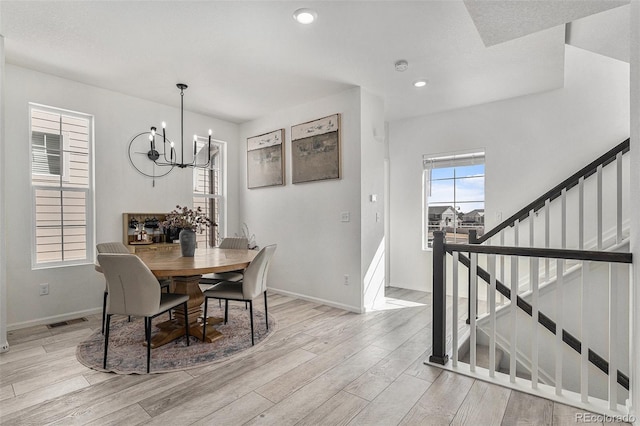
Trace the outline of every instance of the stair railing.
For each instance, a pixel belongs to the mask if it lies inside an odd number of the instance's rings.
[[[432,354],[428,361],[443,365],[448,363],[446,324],[446,253],[452,253],[452,292],[453,296],[452,315],[452,368],[458,368],[458,324],[459,262],[464,263],[466,258],[471,272],[469,276],[470,336],[470,353],[469,372],[477,376],[476,355],[476,318],[477,282],[478,276],[489,284],[489,363],[487,380],[495,379],[496,321],[496,292],[512,300],[510,308],[510,338],[508,343],[510,359],[508,385],[516,385],[517,331],[517,313],[519,308],[532,317],[529,335],[531,346],[531,392],[547,397],[560,396],[567,398],[577,397],[577,403],[590,403],[589,386],[589,363],[593,364],[608,376],[608,410],[590,407],[607,413],[621,413],[618,404],[618,384],[629,390],[629,378],[619,371],[615,356],[609,356],[609,362],[589,348],[589,342],[604,337],[591,335],[588,325],[589,313],[589,296],[587,274],[583,273],[580,285],[581,290],[580,313],[581,335],[579,340],[564,329],[561,316],[554,322],[539,312],[539,259],[555,259],[557,285],[556,312],[561,312],[565,309],[563,284],[565,264],[569,259],[582,262],[583,272],[588,270],[593,262],[606,263],[609,269],[608,294],[610,317],[617,311],[618,301],[628,297],[619,287],[625,272],[628,278],[632,257],[630,253],[522,247],[503,247],[472,244],[456,244],[446,243],[442,232],[435,231],[433,243],[433,315]],[[538,341],[545,336],[540,335],[539,322],[555,337],[555,393],[540,382]],[[580,354],[580,392],[563,387],[563,350],[565,342]],[[518,258],[530,258],[531,304],[525,302],[518,294]],[[496,279],[497,256],[510,258],[510,289]],[[608,354],[616,354],[618,347],[618,322],[610,319],[608,327]],[[488,272],[478,266],[478,255],[486,256]],[[468,258],[462,253],[469,253]]]
[[[600,156],[490,230],[477,237],[475,228],[468,231],[469,244],[481,244],[485,243],[504,247],[507,240],[513,246],[571,248],[583,249],[590,247],[600,250],[604,248],[605,232],[614,232],[615,238],[606,245],[619,244],[623,241],[623,155],[629,151],[629,138]],[[567,216],[573,205],[568,205],[571,201],[575,203],[577,235],[571,236],[577,240],[569,242],[568,231],[569,227]],[[606,205],[615,211],[615,217],[606,221],[603,214],[604,190],[614,193],[615,201],[607,200]],[[550,259],[544,259],[541,265],[544,272],[541,278],[541,284],[549,280],[551,266]],[[585,224],[585,212],[590,213],[595,208],[595,222],[588,230]],[[498,265],[499,279],[504,279],[504,258],[500,256]],[[604,175],[605,167],[611,164],[615,166],[615,173]],[[593,186],[585,185],[585,179],[592,176],[596,178]],[[560,242],[551,243],[552,228],[554,234],[560,235]],[[585,243],[585,231],[589,231],[593,236],[590,243]],[[535,226],[544,220],[544,229],[540,232]],[[591,189],[595,193],[590,197],[585,197],[585,191]],[[498,304],[503,305],[507,302],[501,293]],[[595,200],[595,206],[590,204],[585,200],[591,198]],[[559,212],[550,213],[553,206],[558,207]],[[523,284],[530,283],[523,275]],[[569,197],[574,192],[578,192],[576,197]],[[489,298],[487,286],[485,298]],[[467,314],[472,307],[468,306]]]
[[[474,239],[470,236],[469,243],[474,244],[481,244],[487,242],[508,228],[513,228],[515,245],[517,245],[519,229],[521,224],[528,219],[530,239],[534,232],[534,223],[533,219],[543,209],[545,221],[544,247],[549,248],[550,203],[560,197],[562,204],[560,229],[561,237],[561,248],[567,248],[567,210],[566,201],[567,191],[578,186],[578,236],[577,249],[584,249],[584,184],[586,179],[593,175],[597,177],[596,202],[597,214],[596,221],[596,246],[597,250],[602,250],[603,224],[603,194],[602,179],[604,167],[614,162],[616,166],[615,188],[616,194],[616,221],[615,225],[616,233],[616,242],[620,243],[623,237],[622,232],[623,227],[622,218],[622,156],[629,151],[631,142],[627,139],[579,170],[520,210],[482,235]],[[502,238],[500,245],[505,245]]]

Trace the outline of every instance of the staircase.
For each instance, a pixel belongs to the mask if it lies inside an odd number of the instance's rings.
[[[433,353],[428,362],[472,376],[604,414],[627,414],[629,358],[628,350],[630,334],[628,325],[629,273],[631,263],[623,210],[623,155],[630,149],[628,139],[581,169],[482,236],[470,233],[469,244],[447,244],[442,233],[435,233],[433,245],[434,268]],[[451,362],[446,351],[446,270],[452,273],[453,318],[457,318],[457,297],[468,296],[469,338],[459,339],[457,327],[453,327]],[[478,297],[486,296],[487,309],[478,313]],[[471,272],[460,273],[461,268]]]

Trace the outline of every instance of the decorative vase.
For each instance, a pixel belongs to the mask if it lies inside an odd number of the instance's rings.
[[[195,231],[188,229],[182,229],[179,235],[179,239],[181,247],[182,257],[193,257],[195,252],[196,244],[196,235]]]

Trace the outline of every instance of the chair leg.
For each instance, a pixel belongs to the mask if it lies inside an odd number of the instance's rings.
[[[267,331],[269,329],[267,305],[267,293],[265,289],[264,293],[264,297],[265,315],[266,327]]]
[[[103,301],[102,321],[102,326],[101,331],[104,336],[105,330],[106,308],[108,293],[108,292],[104,290]]]
[[[254,344],[254,329],[253,312],[252,301],[249,301],[250,319],[251,329],[251,333],[252,347]]]
[[[152,319],[149,317],[145,317],[145,326],[147,345],[147,367],[146,369],[147,375],[150,371],[150,367],[151,345],[151,323]]]
[[[185,327],[186,334],[187,346],[191,345],[190,344],[190,326],[188,318],[188,313],[187,302],[184,302],[184,307]],[[203,335],[203,339],[204,341],[204,337]],[[206,302],[206,297],[205,300]]]
[[[228,320],[228,301],[229,300],[225,299],[225,311],[224,320],[224,324],[227,324]]]
[[[103,368],[106,369],[107,359],[108,346],[110,325],[111,315],[106,315],[106,324],[104,334],[105,338],[104,349]]]
[[[166,287],[165,286],[166,292],[167,294],[171,293],[171,290],[170,285]],[[168,311],[169,317],[170,322],[172,319],[172,311],[171,309]]]
[[[206,336],[207,318],[207,312],[208,300],[210,300],[206,297],[205,296],[204,306],[204,310],[203,317],[204,315],[203,326],[203,341]]]

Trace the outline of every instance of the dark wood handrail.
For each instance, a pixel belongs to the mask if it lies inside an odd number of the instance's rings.
[[[559,197],[564,189],[568,190],[578,184],[581,177],[586,178],[596,173],[598,166],[602,165],[603,167],[614,161],[618,153],[624,154],[630,150],[630,139],[626,140],[599,157],[578,171],[522,209],[487,232],[476,240],[476,244],[481,244],[497,234],[502,230],[510,226],[514,225],[516,220],[523,220],[528,216],[531,210],[537,211],[543,208],[547,199],[551,201]]]
[[[589,349],[589,361],[605,374],[609,375],[609,362],[593,350]],[[562,341],[575,351],[581,354],[582,348],[582,342],[566,330],[562,330]],[[538,311],[538,323],[555,335],[557,328],[556,323],[542,312]],[[516,306],[532,318],[533,310],[531,304],[518,295],[516,298]],[[629,377],[619,370],[616,370],[616,380],[619,385],[629,391]],[[506,298],[511,300],[511,289],[496,279],[496,290]],[[477,266],[478,270],[478,277],[487,283],[491,282],[491,278],[488,272],[480,266]],[[458,258],[461,263],[469,269],[471,266],[471,260],[463,254],[459,252]],[[452,250],[446,249],[449,254],[452,254]]]
[[[445,243],[445,250],[450,253],[453,251],[475,253],[530,257],[562,259],[571,260],[594,261],[614,263],[632,263],[632,253],[600,251],[594,251],[525,247],[493,246],[486,246],[474,244],[457,244]]]

